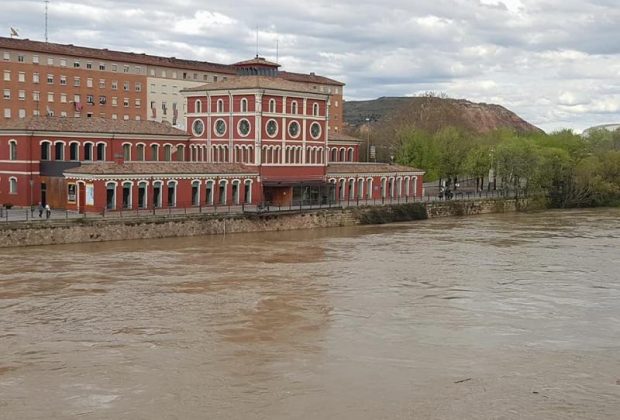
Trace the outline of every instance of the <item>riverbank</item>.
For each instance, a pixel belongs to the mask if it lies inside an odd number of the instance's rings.
[[[146,217],[129,219],[94,219],[56,220],[44,222],[17,222],[0,225],[0,247],[12,247],[143,239],[225,234],[248,232],[261,232],[336,227],[369,224],[378,224],[426,219],[430,218],[472,215],[518,211],[526,208],[528,203],[525,199],[484,199],[456,201],[397,204],[392,205],[296,211],[287,211],[275,213],[253,214],[209,215],[205,214]]]

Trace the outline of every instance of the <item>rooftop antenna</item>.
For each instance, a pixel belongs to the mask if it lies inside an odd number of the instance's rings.
[[[44,0],[45,6],[45,41],[47,44],[48,40],[48,6],[49,0]]]
[[[16,28],[10,27],[10,38],[20,37],[19,36],[19,34]]]
[[[256,58],[260,57],[259,56],[259,28],[257,24],[256,29]]]

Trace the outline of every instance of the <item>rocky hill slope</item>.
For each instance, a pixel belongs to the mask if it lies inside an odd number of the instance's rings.
[[[453,126],[474,133],[485,133],[502,128],[510,129],[521,133],[542,131],[540,129],[527,122],[511,111],[499,105],[480,103],[475,103],[461,99],[448,99],[431,96],[427,97],[384,97],[368,101],[346,101],[344,108],[344,117],[348,132],[355,133],[366,124],[366,118],[370,119],[373,129],[378,131],[393,130],[403,126],[412,126],[430,132],[434,132],[446,126]]]

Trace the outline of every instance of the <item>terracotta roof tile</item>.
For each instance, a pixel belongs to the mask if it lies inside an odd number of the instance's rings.
[[[194,162],[127,162],[119,164],[112,162],[94,162],[92,163],[84,163],[79,167],[66,170],[64,174],[109,175],[178,174],[193,174],[197,175],[216,174],[247,174],[258,175],[256,167],[245,165],[238,163],[216,163]]]
[[[386,173],[415,172],[424,173],[424,171],[419,169],[398,164],[380,163],[330,163],[327,168],[327,175],[329,176],[337,174],[350,173]]]
[[[239,62],[233,64],[233,66],[240,67],[256,65],[274,67],[280,67],[280,64],[269,61],[264,58],[257,55],[256,57],[250,60],[247,60]]]
[[[364,141],[355,137],[350,136],[342,133],[336,132],[330,132],[329,135],[329,141],[338,141],[351,142],[360,143]]]
[[[155,135],[172,136],[185,138],[189,138],[188,134],[169,125],[153,121],[117,120],[96,117],[86,118],[56,117],[37,116],[21,119],[13,119],[0,122],[0,131],[5,130],[45,131],[60,132],[71,132],[115,134]]]
[[[318,94],[319,92],[305,84],[284,80],[278,77],[260,76],[252,75],[240,76],[230,77],[226,80],[216,82],[185,89],[181,92],[200,92],[208,90],[248,89],[269,89],[293,91]]]

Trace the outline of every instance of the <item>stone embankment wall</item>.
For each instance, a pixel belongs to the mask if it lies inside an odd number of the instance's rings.
[[[175,217],[120,219],[80,219],[64,221],[0,223],[0,247],[8,247],[59,244],[172,237],[178,237],[246,232],[274,231],[349,226],[361,224],[377,224],[440,217],[474,215],[518,210],[525,203],[512,200],[482,200],[472,201],[416,203],[345,209],[332,209],[274,214],[253,214],[222,216],[198,215]]]

